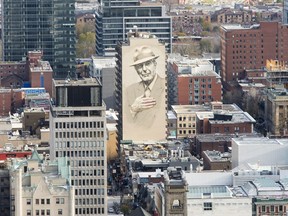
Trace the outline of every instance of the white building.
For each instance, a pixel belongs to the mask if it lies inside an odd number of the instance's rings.
[[[250,163],[254,164],[258,163],[260,165],[288,165],[288,159],[287,155],[288,149],[288,139],[271,139],[264,137],[245,137],[244,136],[237,138],[232,138],[232,169],[243,164]]]
[[[51,108],[50,120],[51,136],[51,159],[65,156],[69,158],[71,169],[71,183],[75,188],[75,215],[107,215],[107,206],[106,202],[107,186],[106,140],[106,122],[105,115],[106,105],[102,102],[101,93],[102,87],[96,78],[85,78],[76,80],[53,80],[53,100]]]
[[[217,186],[189,186],[187,194],[187,203],[188,215],[199,215],[203,216],[207,215],[220,216],[226,215],[241,216],[252,216],[252,199],[247,196],[243,193],[239,193],[239,189],[237,196],[233,193],[231,189],[224,185],[219,185]]]

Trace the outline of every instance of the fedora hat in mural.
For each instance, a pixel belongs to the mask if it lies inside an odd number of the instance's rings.
[[[135,49],[134,59],[134,63],[130,65],[133,66],[144,63],[145,62],[149,61],[153,59],[157,59],[159,56],[160,55],[155,55],[154,53],[149,47],[145,46],[142,46]]]

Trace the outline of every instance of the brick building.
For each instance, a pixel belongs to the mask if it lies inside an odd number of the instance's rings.
[[[212,151],[207,150],[207,151],[202,152],[204,170],[230,170],[232,166],[231,161],[231,153],[226,152],[224,153],[219,152],[214,150]]]
[[[177,118],[176,129],[177,138],[194,137],[198,134],[232,134],[253,133],[253,125],[257,121],[247,113],[243,111],[235,104],[223,104],[220,102],[211,102],[210,104],[198,105],[177,105],[172,106],[172,110],[176,117]]]
[[[214,71],[214,67],[212,63],[208,60],[198,60],[184,59],[179,61],[174,60],[170,61],[168,68],[169,68],[168,74],[169,72],[168,81],[169,85],[168,94],[168,100],[170,105],[173,104],[185,105],[192,104],[201,104],[213,101],[222,101],[222,90],[221,77]]]
[[[1,87],[12,88],[29,87],[36,88],[41,87],[45,87],[46,90],[51,96],[52,92],[52,81],[53,71],[48,61],[42,61],[43,52],[38,50],[37,51],[33,50],[28,52],[26,61],[14,62],[0,62],[0,83]]]
[[[259,22],[261,23],[247,26],[235,25],[222,25],[220,29],[221,45],[221,76],[224,82],[228,83],[231,82],[235,82],[239,79],[244,79],[246,70],[256,70],[264,67],[267,59],[273,59],[281,61],[288,61],[288,55],[287,51],[288,47],[288,26],[277,22]]]
[[[216,23],[222,24],[227,23],[225,24],[232,23],[236,23],[240,24],[247,23],[251,23],[253,15],[252,16],[252,11],[238,10],[233,9],[229,8],[222,8],[214,13],[211,17],[211,21],[214,22],[218,22]]]
[[[231,147],[231,139],[236,135],[230,134],[232,135],[214,134],[200,134],[194,137],[194,150],[197,155],[201,156],[203,151],[208,151],[206,150],[212,151],[214,150],[223,153],[228,151],[229,147]]]

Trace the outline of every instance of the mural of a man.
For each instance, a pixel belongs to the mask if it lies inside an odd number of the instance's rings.
[[[154,121],[157,121],[157,109],[165,106],[165,79],[160,77],[157,71],[157,61],[156,61],[159,56],[154,54],[151,48],[147,46],[140,46],[135,49],[133,60],[135,62],[130,66],[134,68],[139,77],[140,77],[141,81],[128,86],[126,93],[127,103],[128,106],[126,111],[129,110],[129,113],[126,113],[126,115],[131,116],[127,118],[134,123],[140,125],[144,127],[150,127]]]

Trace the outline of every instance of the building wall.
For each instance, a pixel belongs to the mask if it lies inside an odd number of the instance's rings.
[[[123,140],[143,141],[152,140],[165,140],[166,136],[167,114],[167,107],[166,62],[165,44],[159,42],[157,38],[152,37],[152,35],[147,35],[141,36],[141,33],[135,37],[129,37],[129,43],[122,43],[117,49],[118,60],[117,58],[116,86],[117,90],[116,95],[117,110],[119,111],[119,117],[118,130],[119,134],[118,139]],[[150,64],[149,70],[153,70],[154,77],[148,76],[149,81],[153,81],[153,85],[146,86],[145,81],[139,74],[144,73],[137,70],[137,66],[142,67],[143,63],[147,63]],[[132,111],[133,106],[134,107],[138,108],[138,99],[144,99],[153,100],[150,107],[146,108],[137,109],[134,109],[137,111]],[[136,62],[138,56],[140,61],[144,60],[141,64],[135,65],[133,64]],[[143,60],[142,56],[147,56]],[[145,59],[151,59],[148,61]]]
[[[220,81],[220,80],[215,77],[211,76],[183,76],[179,75],[178,78],[178,104],[180,105],[197,104],[201,104],[213,101],[222,101],[222,85]]]
[[[51,97],[52,93],[52,82],[53,72],[51,71],[45,71],[31,72],[30,70],[30,78],[31,86],[32,88],[43,87],[45,88],[46,92],[48,92]],[[41,79],[43,79],[43,83],[44,85],[42,87],[42,83]]]
[[[258,163],[264,166],[266,165],[287,164],[288,160],[286,154],[288,147],[287,145],[283,145],[276,143],[266,143],[265,140],[267,141],[267,138],[256,138],[249,141],[244,143],[240,138],[236,139],[232,139],[232,169],[242,164],[249,163],[255,164]]]
[[[216,133],[227,134],[244,133],[252,133],[253,131],[253,123],[247,123],[237,122],[233,123],[227,122],[219,123],[221,122],[213,123],[213,125],[210,121],[209,126],[210,124],[210,133]]]
[[[218,198],[210,199],[206,198],[202,199],[187,199],[187,203],[188,215],[199,215],[203,216],[207,215],[220,216],[226,215],[245,216],[251,216],[252,214],[252,202],[251,198],[238,198],[232,197],[230,198]],[[212,209],[210,210],[204,210],[204,203],[211,203],[212,205]]]
[[[204,142],[199,141],[196,136],[195,140],[196,150],[197,155],[199,155],[201,156],[203,151],[209,150],[210,151],[214,151],[212,150],[218,151],[222,153],[228,151],[228,147],[231,147],[231,141],[225,141],[223,140],[219,141],[215,139],[214,141]]]

